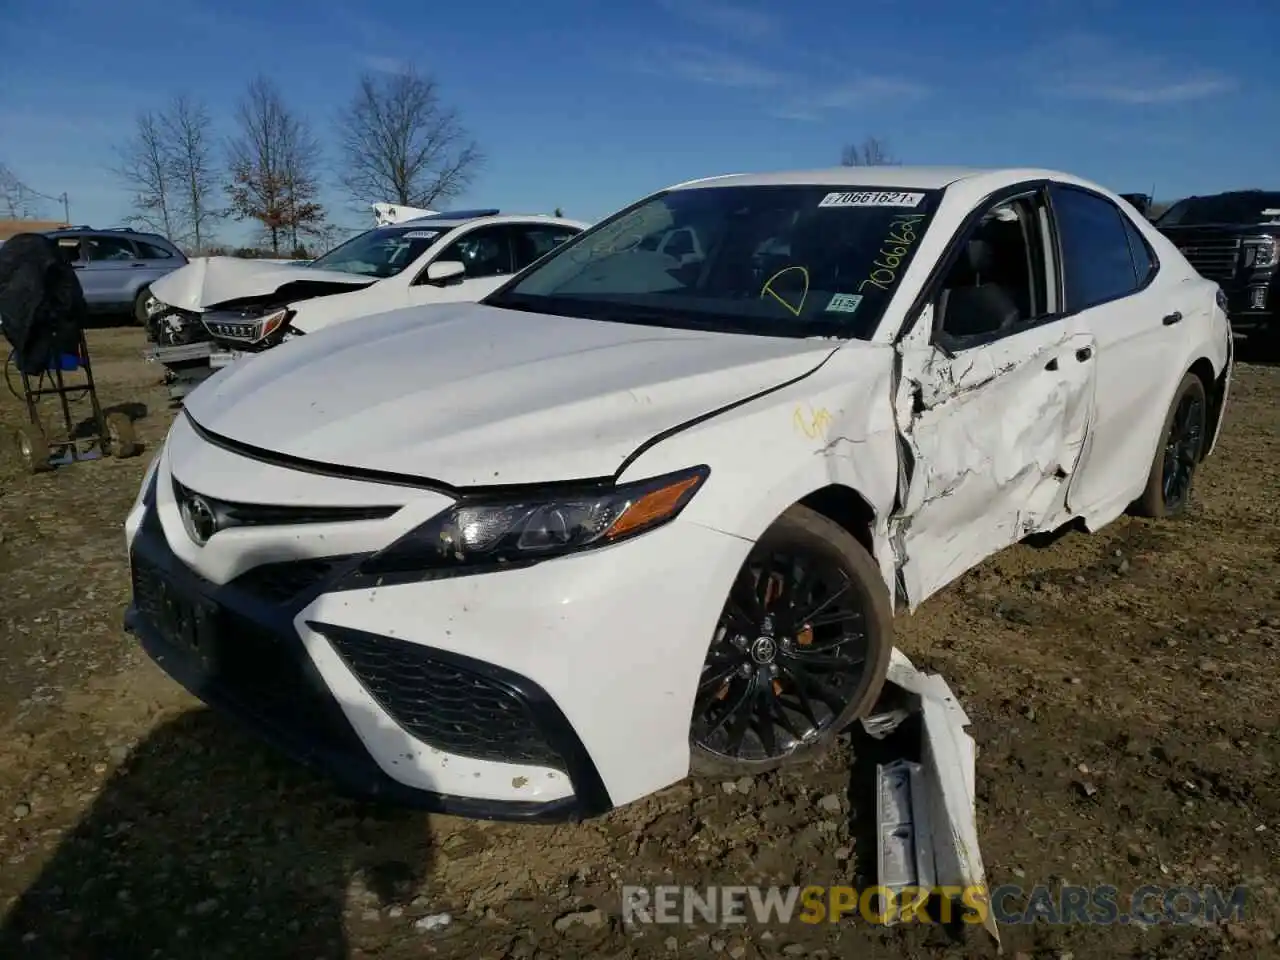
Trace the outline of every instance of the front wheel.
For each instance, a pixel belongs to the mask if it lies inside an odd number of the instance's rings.
[[[1156,519],[1173,518],[1184,513],[1189,502],[1194,474],[1203,454],[1208,424],[1206,392],[1202,380],[1193,373],[1187,373],[1181,381],[1163,426],[1162,439],[1151,466],[1146,489],[1135,506],[1139,515]]]
[[[802,506],[793,506],[765,532],[744,562],[726,601],[702,670],[691,722],[691,770],[696,775],[732,776],[761,773],[800,763],[824,752],[847,725],[872,710],[883,686],[893,645],[892,613],[888,592],[871,555],[849,532],[824,516]]]

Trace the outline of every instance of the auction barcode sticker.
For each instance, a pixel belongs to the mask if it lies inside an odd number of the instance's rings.
[[[917,206],[926,195],[916,192],[865,192],[835,192],[827,194],[818,205],[822,207],[905,207],[912,208]]]

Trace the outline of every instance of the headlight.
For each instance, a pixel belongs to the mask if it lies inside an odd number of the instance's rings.
[[[1244,251],[1244,264],[1245,268],[1263,269],[1276,266],[1278,259],[1278,245],[1276,239],[1270,236],[1246,238],[1243,243]]]
[[[615,543],[653,529],[674,519],[693,497],[710,472],[701,466],[658,477],[610,488],[587,489],[579,493],[548,494],[488,500],[460,501],[361,564],[360,573],[368,577],[430,572],[462,568],[488,568],[508,564],[521,564]]]
[[[211,312],[202,318],[205,326],[215,337],[252,343],[257,343],[268,338],[290,320],[294,313],[286,307],[256,318],[248,319],[237,318],[231,319]]]
[[[284,325],[292,316],[292,311],[283,309],[267,315],[258,321],[259,329],[257,340],[261,340],[270,336]]]

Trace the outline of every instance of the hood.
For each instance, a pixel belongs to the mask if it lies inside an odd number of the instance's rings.
[[[165,305],[197,313],[228,302],[256,298],[268,298],[284,302],[366,287],[376,282],[375,278],[278,262],[221,256],[195,259],[151,284],[151,294]]]
[[[612,475],[635,449],[653,436],[722,407],[811,372],[837,348],[831,342],[689,331],[528,313],[469,303],[402,309],[313,333],[226,368],[185,397],[185,410],[197,424],[214,433],[258,448],[325,464],[428,478],[458,487],[561,481]]]

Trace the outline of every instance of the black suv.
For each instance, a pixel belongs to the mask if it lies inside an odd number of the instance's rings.
[[[1272,338],[1280,337],[1280,326],[1276,321],[1276,307],[1280,292],[1280,191],[1249,190],[1189,197],[1176,203],[1154,222],[1156,227],[1170,239],[1202,276],[1218,283],[1226,296],[1233,330]]]

